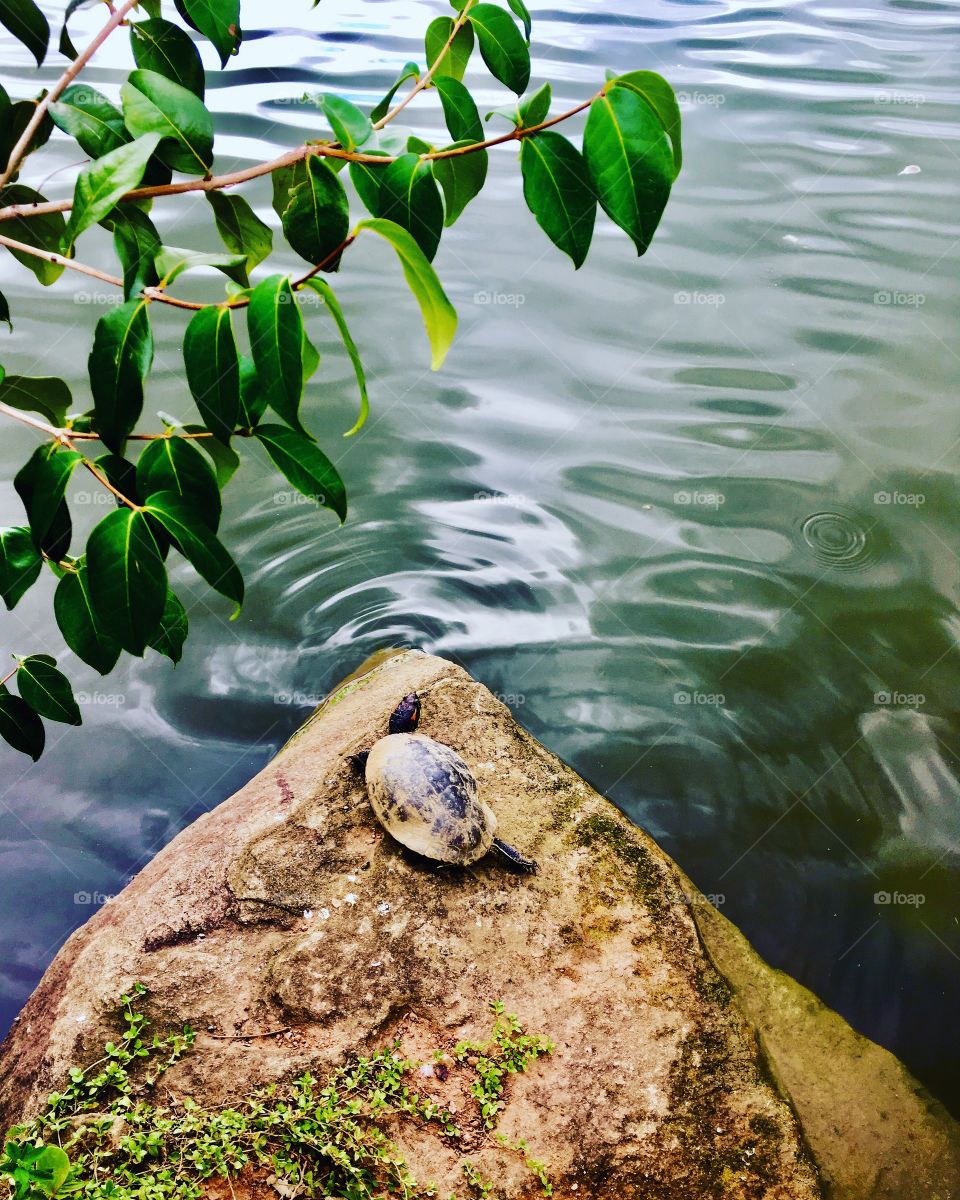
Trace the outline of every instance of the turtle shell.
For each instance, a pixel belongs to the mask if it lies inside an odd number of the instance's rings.
[[[496,819],[489,807],[479,800],[476,781],[463,759],[450,748],[423,735],[401,733],[385,736],[375,744],[366,761],[365,779],[371,804],[377,816],[388,832],[400,843],[416,853],[438,861],[460,864],[473,863],[488,852],[495,836]]]

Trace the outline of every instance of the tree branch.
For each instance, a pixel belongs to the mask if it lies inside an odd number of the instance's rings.
[[[4,186],[16,171],[51,104],[58,98],[118,25],[123,23],[128,13],[138,4],[140,0],[125,0],[113,12],[101,31],[67,68],[50,90],[38,103],[34,113],[17,142],[11,151],[5,168],[0,177],[0,187]]]

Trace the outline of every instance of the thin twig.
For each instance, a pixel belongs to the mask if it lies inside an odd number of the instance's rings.
[[[207,1034],[207,1036],[215,1040],[241,1040],[265,1038],[281,1035],[292,1031],[293,1027],[289,1026],[274,1030],[261,1032],[232,1035],[225,1035]]]
[[[100,32],[67,68],[48,92],[38,103],[33,115],[11,151],[5,168],[0,178],[0,187],[6,184],[17,169],[50,106],[79,73],[116,27],[123,23],[128,13],[138,4],[139,0],[125,0],[112,14]]]

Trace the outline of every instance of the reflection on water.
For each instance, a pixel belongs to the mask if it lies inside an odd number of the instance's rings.
[[[309,419],[347,479],[353,510],[343,530],[296,499],[255,452],[226,495],[225,530],[249,577],[249,599],[237,624],[184,567],[176,582],[188,600],[193,634],[184,664],[129,663],[104,681],[72,663],[87,731],[57,729],[39,766],[4,753],[0,999],[9,1020],[66,934],[178,830],[253,774],[337,678],[379,646],[416,644],[458,660],[511,702],[521,720],[655,835],[773,963],[803,980],[867,1034],[893,1049],[952,1106],[959,1108],[958,748],[960,493],[957,488],[957,171],[956,7],[932,3],[797,4],[765,9],[728,1],[634,5],[580,1],[558,8],[535,4],[535,84],[553,78],[558,108],[583,98],[609,68],[661,68],[683,94],[688,161],[653,249],[638,263],[623,235],[602,221],[589,262],[578,274],[545,243],[524,207],[512,150],[494,154],[494,185],[445,240],[436,264],[461,314],[461,335],[444,371],[436,377],[397,272],[376,246],[356,244],[337,290],[362,335],[375,412],[362,436],[342,442],[356,409],[350,370],[318,310],[306,316],[325,359],[310,394]],[[442,4],[331,0],[304,18],[316,31],[270,30],[271,6],[246,1],[248,36],[238,67],[210,77],[224,167],[264,158],[319,131],[315,111],[282,100],[331,86],[370,104],[389,84]],[[37,309],[26,272],[6,261],[2,269],[17,325],[2,355],[7,370],[59,369],[82,397],[91,301],[85,282],[65,278]],[[160,313],[150,406],[185,414],[177,314]],[[48,607],[3,616],[4,648],[60,650]],[[203,201],[155,209],[176,245],[201,245],[213,228]],[[115,92],[124,58],[117,46],[98,59],[90,82]],[[32,446],[29,432],[4,430],[4,479]],[[409,117],[426,136],[439,128],[439,110],[429,102]],[[10,483],[0,493],[4,522],[20,518]],[[258,183],[248,193],[266,218],[270,193]],[[478,73],[481,108],[501,100]],[[110,256],[94,234],[89,253]]]

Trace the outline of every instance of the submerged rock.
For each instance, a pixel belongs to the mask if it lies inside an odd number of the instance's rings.
[[[553,1039],[555,1051],[509,1079],[497,1131],[544,1165],[557,1198],[790,1200],[823,1196],[951,1200],[960,1171],[956,1128],[889,1054],[863,1040],[790,981],[769,971],[728,922],[691,904],[692,886],[659,847],[517,725],[506,708],[463,670],[441,659],[407,651],[384,660],[340,687],[273,761],[241,791],[179,835],[122,893],[72,936],[52,964],[0,1050],[0,1121],[9,1126],[35,1114],[75,1063],[86,1064],[115,1032],[115,998],[139,980],[150,989],[150,1016],[158,1030],[189,1024],[201,1031],[194,1049],[164,1076],[164,1089],[210,1107],[234,1102],[262,1084],[329,1070],[398,1038],[404,1054],[424,1064],[413,1083],[464,1118],[460,1141],[413,1120],[390,1128],[418,1181],[435,1180],[439,1196],[465,1195],[463,1165],[466,1155],[501,1200],[544,1194],[522,1156],[503,1149],[467,1112],[473,1102],[450,1052],[460,1040],[484,1037],[495,1001],[519,1015],[528,1030]],[[379,738],[398,699],[413,689],[423,700],[422,732],[452,746],[469,764],[504,836],[540,861],[540,875],[514,875],[488,858],[464,870],[417,861],[382,831],[347,756]],[[209,1193],[241,1197],[292,1194],[258,1176]]]

